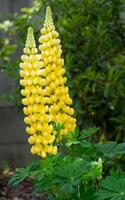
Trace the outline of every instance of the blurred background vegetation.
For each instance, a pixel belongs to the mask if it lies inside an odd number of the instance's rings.
[[[12,16],[7,16],[5,20],[1,16],[0,30],[1,34],[0,43],[0,70],[5,72],[9,76],[13,78],[15,85],[13,92],[10,94],[0,94],[2,99],[6,101],[11,101],[21,113],[21,102],[19,80],[19,70],[20,56],[22,53],[26,37],[26,31],[29,26],[33,26],[34,30],[36,41],[40,35],[39,30],[42,26],[43,18],[45,11],[47,5],[51,6],[56,27],[62,41],[63,51],[63,56],[65,60],[65,66],[68,78],[68,85],[70,88],[71,95],[74,100],[74,106],[78,123],[81,128],[90,127],[94,125],[100,127],[100,140],[106,140],[111,139],[119,141],[125,141],[125,7],[124,0],[76,0],[34,0],[31,7],[22,8],[19,13],[16,13]]]

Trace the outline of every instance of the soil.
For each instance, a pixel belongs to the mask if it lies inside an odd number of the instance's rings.
[[[32,194],[32,190],[31,181],[29,180],[24,181],[18,188],[13,188],[8,185],[8,182],[13,173],[14,172],[10,172],[6,174],[5,174],[2,172],[0,172],[0,200],[44,200],[46,199],[41,196],[42,195],[36,194],[34,197]]]

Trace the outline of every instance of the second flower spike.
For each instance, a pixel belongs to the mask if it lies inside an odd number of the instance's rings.
[[[65,84],[67,80],[66,76],[65,75],[65,69],[63,68],[64,62],[63,58],[61,58],[62,50],[60,42],[59,35],[57,31],[55,31],[55,27],[53,22],[52,15],[50,7],[47,7],[45,19],[43,27],[41,30],[41,36],[38,41],[42,44],[39,47],[39,48],[41,52],[41,61],[42,59],[44,70],[45,68],[44,76],[46,79],[47,86],[46,89],[46,96],[49,97],[49,111],[50,117],[52,122],[59,123],[64,125],[64,129],[61,130],[61,134],[62,136],[67,134],[68,132],[73,131],[74,131],[76,124],[76,119],[73,117],[74,111],[70,106],[72,104],[72,100],[69,95],[68,88]]]

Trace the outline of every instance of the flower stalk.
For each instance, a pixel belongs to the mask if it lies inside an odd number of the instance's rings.
[[[22,61],[20,64],[20,74],[21,78],[20,83],[22,87],[21,93],[23,96],[22,102],[24,106],[23,110],[25,115],[24,121],[28,126],[25,131],[30,135],[28,142],[32,145],[31,152],[32,154],[40,156],[44,158],[49,154],[53,155],[57,153],[57,143],[59,143],[61,138],[69,132],[74,130],[76,125],[76,121],[74,117],[73,118],[74,110],[69,106],[72,104],[72,100],[69,95],[68,91],[68,87],[65,86],[67,79],[65,76],[64,61],[61,57],[62,51],[58,32],[56,32],[52,17],[51,10],[49,7],[47,7],[44,25],[41,31],[41,36],[39,39],[40,44],[39,46],[40,54],[38,54],[32,28],[30,27],[28,31],[26,43],[24,50],[24,55],[21,57]],[[60,136],[58,136],[57,132],[58,131],[54,130],[53,123],[58,124],[63,124],[63,127],[60,131]]]

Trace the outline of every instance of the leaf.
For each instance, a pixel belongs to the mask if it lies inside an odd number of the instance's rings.
[[[102,181],[101,185],[102,187],[103,188],[99,190],[96,194],[98,196],[98,200],[125,200],[125,176],[121,177],[123,178],[119,178],[108,176]]]
[[[26,166],[28,167],[16,169],[15,173],[11,178],[8,183],[8,184],[14,186],[12,187],[16,187],[22,182],[30,175],[33,170],[37,170],[35,169],[37,168],[39,164],[39,160],[32,160],[34,161],[30,164],[32,165]]]
[[[85,161],[81,158],[77,158],[73,159],[69,156],[66,157],[58,163],[59,164],[55,167],[54,174],[53,184],[55,184],[59,186],[59,190],[62,191],[72,193],[74,193],[77,186],[79,185],[80,181],[81,174],[83,173],[85,165]]]
[[[60,132],[64,127],[64,124],[56,123],[52,123],[54,130],[58,132],[59,134]]]
[[[125,143],[118,144],[115,142],[111,142],[113,141],[109,142],[106,144],[96,144],[94,145],[98,152],[101,152],[99,153],[103,154],[104,157],[108,158],[112,158],[112,159],[119,155],[121,155],[125,153]]]
[[[100,128],[98,127],[94,127],[90,128],[87,130],[82,131],[82,132],[79,138],[81,140],[86,138],[89,137],[97,132]]]
[[[79,132],[79,127],[76,127],[74,131],[75,132],[70,132],[67,134],[67,138],[68,142],[66,142],[66,146],[69,147],[73,145],[80,144],[80,142],[83,147],[83,145],[80,140],[83,140],[84,139],[91,136],[91,135],[95,133],[100,129],[96,127],[88,128],[90,129],[86,130],[82,131],[81,135]],[[84,140],[84,144],[85,144],[85,140]]]
[[[72,146],[70,145],[75,145],[80,143],[80,142],[76,140],[76,141],[67,142],[66,145],[68,147]]]
[[[79,134],[79,127],[77,125],[74,131],[74,138],[77,138]]]
[[[34,187],[33,193],[40,193],[46,190],[50,187],[51,183],[50,180],[49,180],[46,178],[42,179],[44,180],[38,182],[38,181],[34,183],[33,189]]]
[[[10,179],[8,184],[14,186],[12,187],[16,187],[28,177],[30,173],[30,169],[28,166],[27,168],[23,168],[17,169],[16,170],[15,174],[10,178],[12,179]]]
[[[71,141],[77,140],[79,133],[79,127],[77,125],[75,129],[73,132],[68,132],[67,137],[68,139],[73,140]]]

